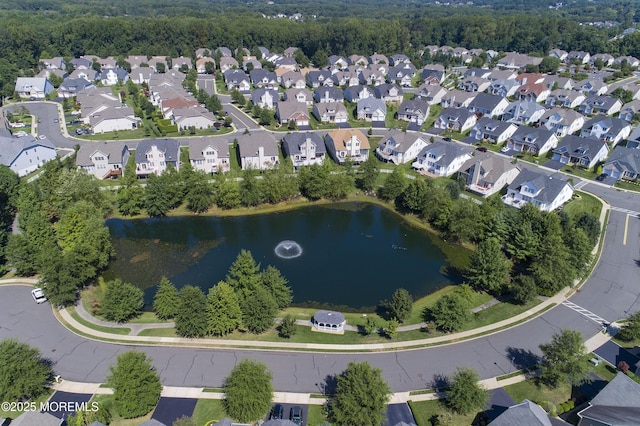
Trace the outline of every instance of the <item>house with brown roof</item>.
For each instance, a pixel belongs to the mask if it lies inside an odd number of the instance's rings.
[[[337,163],[341,164],[348,160],[356,163],[360,163],[365,161],[369,158],[370,146],[368,139],[363,132],[357,129],[339,129],[328,132],[325,138],[325,144],[328,152]]]
[[[508,159],[489,153],[480,153],[465,162],[460,168],[458,175],[462,176],[468,189],[473,192],[484,197],[487,197],[496,193],[506,186],[513,182],[521,170]]]

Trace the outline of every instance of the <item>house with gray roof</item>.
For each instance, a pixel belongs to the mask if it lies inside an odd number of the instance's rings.
[[[241,164],[243,170],[251,169],[256,170],[263,170],[272,169],[279,164],[278,146],[275,137],[269,133],[252,134],[248,133],[236,137]]]
[[[294,167],[309,166],[315,164],[322,165],[326,156],[326,151],[325,144],[322,138],[318,133],[310,132],[301,133],[300,132],[286,134],[282,140],[282,147],[285,155],[291,159]]]
[[[89,69],[91,68],[93,63],[90,59],[84,57],[80,57],[78,58],[74,58],[70,61],[73,66],[74,70],[83,69]]]
[[[469,76],[461,80],[458,86],[459,89],[468,92],[484,92],[488,90],[491,85],[491,81],[487,79],[479,77],[473,76]]]
[[[381,84],[374,87],[375,97],[383,100],[386,102],[391,102],[398,103],[403,100],[404,93],[402,88],[396,84],[390,83],[392,84]]]
[[[328,70],[312,70],[307,73],[306,77],[307,85],[312,88],[317,88],[323,86],[333,86],[334,83],[331,72]]]
[[[358,75],[359,81],[363,85],[376,86],[386,83],[386,74],[380,70],[368,68],[364,68]]]
[[[472,67],[467,69],[464,74],[465,79],[466,78],[471,77],[477,77],[483,79],[488,79],[492,71],[491,69],[485,68]]]
[[[610,117],[596,116],[585,123],[580,133],[580,136],[585,137],[594,136],[603,141],[609,143],[613,147],[621,141],[627,138],[631,132],[631,125],[627,122],[618,118]]]
[[[440,104],[444,96],[446,96],[448,92],[446,89],[440,86],[422,84],[417,90],[415,97],[420,99],[426,102],[430,105],[435,105]]]
[[[554,132],[558,138],[561,138],[579,131],[584,126],[585,120],[583,115],[571,109],[553,107],[544,113],[540,120],[540,124],[545,128]]]
[[[605,96],[588,96],[579,107],[579,111],[583,114],[588,115],[597,114],[612,115],[620,111],[623,105],[621,99]]]
[[[66,64],[63,58],[61,57],[55,57],[51,58],[40,58],[40,63],[47,69],[51,69],[49,70],[56,69],[62,70],[66,69]]]
[[[99,78],[101,82],[104,86],[110,86],[115,85],[119,83],[126,83],[129,79],[129,73],[122,68],[116,67],[114,68],[103,68]]]
[[[502,116],[504,112],[509,105],[509,103],[507,99],[497,95],[493,95],[486,93],[478,93],[470,103],[467,109],[472,112],[478,115],[487,115],[491,117]]]
[[[531,155],[541,156],[550,150],[556,147],[558,143],[558,138],[554,131],[541,127],[537,128],[525,126],[520,126],[512,136],[507,141],[507,147],[511,150],[518,152],[530,153]]]
[[[300,89],[296,88],[292,88],[284,91],[283,98],[284,101],[295,101],[304,103],[308,106],[313,105],[313,95],[308,89],[304,88]]]
[[[630,148],[640,148],[640,126],[636,126],[628,137],[627,141],[626,146]]]
[[[507,97],[514,96],[517,90],[520,86],[520,83],[514,79],[497,79],[491,81],[491,83],[487,89],[486,92],[490,94],[497,95],[503,97]]]
[[[418,155],[416,161],[412,162],[412,167],[422,173],[427,175],[436,177],[445,176],[450,176],[459,170],[465,162],[472,157],[470,148],[462,147],[457,144],[443,141],[437,141],[425,147]]]
[[[559,61],[565,61],[568,55],[568,52],[564,50],[556,48],[554,48],[549,52],[549,56],[555,57],[559,59],[561,60]]]
[[[178,70],[184,69],[185,67],[188,69],[193,68],[193,64],[191,59],[190,57],[178,56],[180,57],[172,58],[171,61],[171,68]]]
[[[497,61],[497,66],[501,68],[513,70],[524,70],[527,65],[538,65],[542,62],[542,58],[529,56],[530,55],[521,54],[513,52],[507,52],[505,56]]]
[[[116,178],[124,175],[124,169],[130,156],[130,152],[128,146],[122,142],[111,141],[109,142],[99,142],[81,145],[76,155],[76,166],[87,171],[87,173],[92,175],[99,179],[103,179]]]
[[[545,75],[543,83],[551,90],[572,90],[576,86],[576,82],[572,78],[568,77],[563,77],[556,75]]]
[[[52,83],[47,78],[41,77],[18,77],[16,80],[15,91],[19,97],[29,99],[44,99],[46,95],[54,90]]]
[[[242,62],[242,69],[246,72],[256,69],[261,69],[263,68],[262,63],[253,57],[245,57]]]
[[[252,69],[249,73],[250,79],[255,88],[262,88],[277,89],[279,85],[277,75],[273,72],[268,71],[264,69]]]
[[[555,210],[566,202],[570,200],[573,194],[573,186],[569,183],[568,178],[558,173],[548,176],[541,171],[524,169],[509,186],[506,195],[502,197],[503,202],[507,205],[518,208],[530,203],[537,207],[543,211],[551,211]]]
[[[0,164],[5,165],[21,177],[26,175],[36,170],[47,162],[56,158],[56,151],[54,145],[47,139],[37,139],[30,135],[25,135],[20,137],[10,136],[0,136]]]
[[[608,145],[594,137],[589,137],[585,138],[573,135],[568,135],[558,143],[558,145],[553,151],[553,155],[552,159],[566,165],[576,165],[588,169],[592,168],[607,157],[609,153]]]
[[[314,104],[312,111],[313,115],[317,118],[318,121],[325,123],[346,123],[348,120],[348,110],[342,102],[323,102]]]
[[[328,64],[330,68],[339,69],[343,69],[347,68],[349,64],[347,60],[342,56],[336,55],[330,55],[328,58]]]
[[[573,90],[561,89],[556,89],[551,92],[545,101],[545,106],[555,106],[573,109],[577,107],[583,103],[586,97],[583,93]]]
[[[280,99],[280,95],[277,89],[258,88],[252,92],[251,96],[251,100],[253,105],[257,105],[262,108],[274,109],[276,104]]]
[[[620,372],[589,402],[589,406],[578,413],[579,421],[578,426],[604,425],[611,426],[636,425],[640,423],[640,385],[624,373]]]
[[[340,88],[334,87],[318,87],[314,92],[314,101],[317,103],[340,102],[344,101],[344,96],[343,92]]]
[[[418,124],[420,126],[422,125],[429,115],[430,109],[429,105],[425,102],[420,100],[415,99],[413,100],[407,100],[401,103],[398,109],[398,119]]]
[[[511,184],[520,172],[520,169],[507,158],[489,153],[479,153],[464,163],[461,167],[458,173],[465,181],[466,186],[470,191],[482,196],[487,197],[499,191],[507,185]]]
[[[220,54],[221,56],[225,57],[229,57],[233,56],[233,54],[231,50],[227,47],[221,46],[216,49],[215,52]]]
[[[170,165],[179,171],[180,163],[180,156],[179,142],[174,139],[166,138],[164,139],[144,139],[139,141],[137,146],[135,155],[136,169],[136,174],[140,177],[146,177],[151,174],[161,175]]]
[[[473,100],[477,96],[478,92],[466,92],[456,89],[449,92],[442,97],[440,104],[443,108],[467,108]]]
[[[627,147],[617,146],[613,151],[603,166],[603,173],[614,178],[635,181],[640,178],[640,149]]]
[[[83,78],[70,78],[63,81],[60,85],[58,89],[58,96],[65,98],[71,98],[76,97],[79,91],[93,86],[93,83]]]
[[[34,411],[26,411],[10,422],[11,426],[60,426],[64,424],[64,419],[58,418],[51,414],[46,412]]]
[[[298,128],[308,127],[310,123],[310,115],[306,104],[295,100],[285,100],[287,101],[278,102],[276,106],[276,118],[281,125],[287,125],[293,120]]]
[[[471,129],[477,123],[477,118],[475,114],[466,109],[460,108],[445,108],[436,119],[433,125],[436,129],[451,130],[461,132]]]
[[[392,55],[389,57],[389,61],[390,65],[394,66],[398,66],[404,64],[411,64],[411,62],[409,58],[404,54],[399,53]]]
[[[625,61],[629,66],[633,67],[637,67],[640,66],[640,60],[632,56],[619,56],[614,59],[614,63],[615,65],[620,64],[620,65],[624,63]]]
[[[242,70],[238,69],[229,69],[223,72],[225,82],[227,86],[227,90],[232,90],[236,89],[242,92],[247,93],[250,91],[251,87],[249,76]]]
[[[387,162],[391,162],[397,165],[407,163],[415,159],[418,155],[429,143],[423,134],[415,132],[411,132],[407,133],[397,129],[392,129],[383,137],[375,151],[376,156],[382,161]]]
[[[412,80],[416,73],[416,68],[410,63],[403,63],[400,65],[389,69],[387,75],[387,80],[391,83],[395,83],[403,87],[412,87]]]
[[[336,72],[332,74],[332,78],[334,82],[334,86],[355,86],[360,84],[359,76],[359,72],[354,69],[348,69],[342,70]]]
[[[136,129],[141,121],[140,117],[136,117],[133,108],[120,106],[118,107],[109,107],[93,113],[89,118],[89,123],[93,132],[97,134],[101,133]]]
[[[387,110],[386,108],[386,104],[383,100],[372,97],[357,100],[356,114],[358,120],[362,120],[374,122],[385,122]]]
[[[445,74],[444,69],[434,68],[428,64],[421,72],[421,79],[423,80],[432,79],[436,80],[440,84],[444,82],[445,78]]]
[[[94,70],[90,68],[88,69],[80,68],[82,69],[76,69],[67,77],[70,79],[74,79],[81,78],[93,82],[98,80],[100,76],[100,72]]]
[[[375,93],[373,89],[365,85],[357,85],[348,87],[344,91],[344,99],[350,102],[354,103],[362,99],[365,99],[371,97],[375,97]]]
[[[224,56],[219,59],[219,65],[220,69],[223,73],[227,71],[228,70],[234,69],[238,69],[239,65],[238,61],[234,58],[230,56]]]
[[[565,426],[570,424],[559,418],[551,416],[545,412],[543,408],[526,399],[519,404],[510,407],[491,422],[491,426],[512,426],[516,425],[539,426]]]
[[[375,53],[377,54],[370,55],[369,58],[369,63],[374,64],[389,64],[390,62],[388,57],[384,55]]]
[[[545,112],[546,110],[544,107],[533,101],[525,100],[520,100],[512,103],[506,108],[502,117],[502,120],[521,125],[525,125],[538,122]]]
[[[496,120],[489,117],[483,117],[471,128],[470,136],[479,141],[486,140],[495,144],[502,144],[515,133],[518,128],[518,126],[512,123]]]
[[[587,96],[600,96],[606,94],[608,91],[608,85],[601,80],[589,79],[578,84],[574,89],[575,90],[579,91]]]
[[[575,60],[579,63],[584,64],[588,63],[591,57],[590,53],[585,51],[570,51],[567,57],[567,61]]]
[[[298,89],[304,89],[306,86],[306,81],[303,75],[298,71],[288,71],[281,75],[279,78],[281,86],[287,89],[293,88]]]
[[[640,113],[640,100],[634,100],[623,105],[620,111],[619,116],[620,119],[630,122],[632,122],[635,116]]]
[[[204,136],[200,138],[189,138],[189,160],[194,170],[202,171],[209,174],[213,174],[219,172],[228,172],[230,169],[230,154],[228,141],[218,137]]]

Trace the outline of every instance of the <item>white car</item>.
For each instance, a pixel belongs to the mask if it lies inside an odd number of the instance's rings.
[[[43,303],[47,301],[47,299],[44,294],[43,290],[40,288],[36,288],[31,291],[32,296],[34,300],[37,304]]]
[[[500,151],[503,153],[505,153],[509,151],[510,149],[509,147],[505,146],[503,147],[502,147]]]

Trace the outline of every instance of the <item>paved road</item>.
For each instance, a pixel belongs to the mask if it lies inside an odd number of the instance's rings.
[[[453,345],[393,353],[359,354],[300,353],[159,347],[139,347],[151,355],[165,385],[219,387],[225,377],[238,360],[249,357],[266,362],[274,373],[274,386],[278,391],[317,392],[325,377],[343,371],[349,361],[368,361],[380,369],[394,392],[430,387],[435,375],[452,373],[457,366],[466,365],[477,370],[481,378],[495,377],[531,364],[539,353],[538,344],[549,341],[550,335],[564,328],[580,330],[587,339],[600,331],[600,325],[586,316],[566,306],[558,306],[536,319],[516,328],[478,339]],[[132,347],[92,341],[74,335],[56,321],[48,305],[34,305],[27,287],[3,286],[0,290],[0,338],[14,337],[40,348],[45,356],[56,362],[55,371],[71,381],[103,382],[116,355]],[[621,318],[628,312],[640,310],[637,285],[640,280],[640,240],[640,219],[615,209],[610,216],[603,255],[593,274],[581,291],[570,299],[573,303],[610,322]],[[583,189],[605,198],[617,209],[640,211],[640,195],[621,191],[590,182]],[[72,147],[77,142],[65,140],[47,118],[56,114],[54,106],[34,103],[28,107],[32,112],[42,116],[41,133],[52,132],[46,135],[59,146]],[[526,168],[535,166],[521,164]]]

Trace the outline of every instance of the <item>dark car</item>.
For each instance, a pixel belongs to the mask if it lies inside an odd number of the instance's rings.
[[[485,147],[479,146],[481,147],[477,147],[476,150],[482,152],[486,152],[488,151],[486,147]]]
[[[219,128],[225,125],[223,124],[225,123],[219,122],[214,122],[214,126],[215,128]]]
[[[444,137],[444,139],[443,137],[444,141],[447,141],[449,142],[453,139],[450,137]]]
[[[302,425],[302,410],[300,406],[295,406],[291,408],[290,413],[290,420],[297,425]]]
[[[595,179],[597,181],[603,181],[608,175],[603,173],[603,174],[598,175]]]
[[[283,419],[283,406],[279,404],[275,404],[271,410],[270,419]]]

